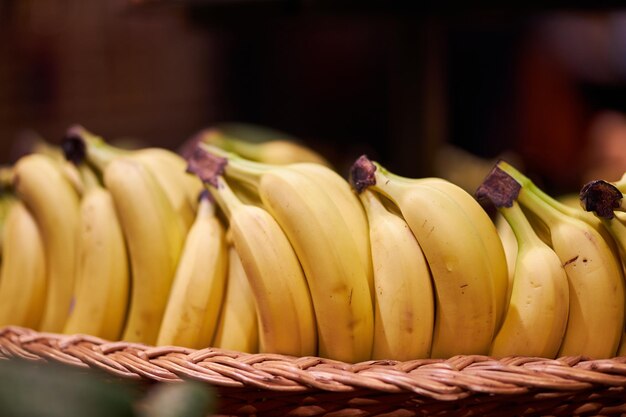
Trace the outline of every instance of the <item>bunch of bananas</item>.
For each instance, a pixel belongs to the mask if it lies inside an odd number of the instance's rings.
[[[589,203],[597,215],[557,202],[506,162],[499,162],[477,191],[477,197],[490,199],[500,213],[495,223],[475,198],[453,183],[437,178],[404,178],[364,156],[355,161],[346,180],[315,152],[291,140],[243,142],[218,130],[202,131],[189,142],[185,157],[161,148],[119,149],[80,126],[72,126],[60,150],[53,147],[24,156],[12,166],[0,169],[0,251],[0,325],[20,325],[47,332],[83,333],[111,340],[201,348],[210,346],[244,352],[267,352],[299,356],[318,356],[348,362],[382,359],[446,358],[461,354],[542,356],[581,355],[606,358],[622,352],[625,290],[622,261],[626,248],[626,224],[620,213],[621,192],[615,193],[610,214]]]

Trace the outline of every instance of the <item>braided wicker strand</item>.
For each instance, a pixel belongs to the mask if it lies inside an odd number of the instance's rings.
[[[315,357],[294,357],[272,354],[249,354],[212,348],[197,350],[175,347],[155,347],[123,342],[111,342],[86,335],[63,335],[37,332],[29,329],[9,326],[0,329],[0,359],[23,359],[31,361],[58,362],[77,367],[98,369],[118,378],[150,382],[173,382],[191,379],[209,383],[217,389],[220,400],[220,413],[227,415],[247,415],[251,414],[304,416],[323,415],[335,416],[388,415],[408,416],[421,415],[619,415],[626,412],[626,357],[598,360],[579,357],[565,357],[554,360],[524,357],[511,357],[498,360],[484,356],[458,356],[445,360],[373,361],[351,364]]]

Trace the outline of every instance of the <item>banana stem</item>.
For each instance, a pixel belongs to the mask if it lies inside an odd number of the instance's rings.
[[[207,189],[215,199],[225,213],[226,217],[230,220],[233,211],[244,204],[236,195],[222,176],[216,177],[216,185],[206,183]]]
[[[511,227],[515,235],[518,245],[520,248],[524,245],[530,244],[531,245],[541,244],[541,240],[533,228],[517,201],[514,201],[510,207],[498,207],[499,212],[500,212]]]
[[[557,224],[564,214],[554,207],[546,202],[540,197],[534,193],[523,187],[522,186],[518,198],[519,203],[530,211],[551,229],[553,225]]]

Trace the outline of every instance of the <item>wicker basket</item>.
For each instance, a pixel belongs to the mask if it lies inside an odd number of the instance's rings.
[[[428,415],[462,416],[577,415],[619,415],[626,412],[626,357],[603,360],[591,360],[581,357],[564,357],[557,360],[548,360],[540,358],[514,357],[498,360],[483,356],[458,356],[446,360],[374,361],[351,364],[314,357],[297,358],[272,354],[248,354],[211,348],[195,350],[178,347],[153,347],[123,342],[110,342],[90,336],[49,334],[18,327],[0,328],[0,359],[20,358],[32,361],[53,361],[84,368],[96,368],[118,378],[150,382],[173,382],[189,379],[204,381],[215,387],[219,397],[219,415],[334,416],[394,415],[401,416]]]

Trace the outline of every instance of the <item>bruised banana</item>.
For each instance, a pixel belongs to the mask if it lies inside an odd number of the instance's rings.
[[[368,217],[374,276],[374,285],[375,315],[372,359],[389,359],[405,361],[417,358],[426,358],[430,355],[434,322],[434,298],[429,268],[421,248],[404,219],[388,211],[373,191],[365,190],[359,195]]]
[[[150,171],[140,162],[128,157],[118,157],[109,163],[104,172],[104,184],[111,193],[128,248],[131,269],[132,289],[127,321],[122,340],[155,345],[186,234],[184,227],[170,201]]]
[[[2,234],[4,242],[2,264],[0,270],[0,326],[11,325],[23,326],[33,329],[39,329],[46,301],[46,265],[44,245],[40,231],[33,216],[22,202],[18,200],[11,203]]]
[[[178,266],[157,340],[157,345],[173,345],[198,349],[210,346],[213,339],[223,298],[228,264],[224,229],[215,215],[215,206],[208,193],[202,193],[195,221],[188,232]]]
[[[126,319],[130,282],[128,254],[124,237],[111,193],[92,179],[84,182],[87,187],[81,200],[77,236],[76,290],[73,309],[63,330],[68,334],[89,334],[109,340],[119,340]]]
[[[435,323],[431,356],[435,358],[447,358],[460,354],[487,354],[496,329],[496,294],[492,267],[489,266],[490,258],[485,252],[481,230],[474,224],[463,203],[442,190],[413,181],[402,180],[362,155],[351,168],[351,181],[358,192],[369,188],[386,196],[398,207],[425,254],[432,275],[436,297]]]
[[[20,158],[14,166],[13,184],[17,196],[23,201],[35,218],[43,238],[46,260],[47,290],[45,306],[40,329],[49,332],[62,332],[69,314],[74,289],[76,242],[75,243],[79,214],[79,196],[58,168],[58,164],[49,157],[39,154],[32,154]]]

